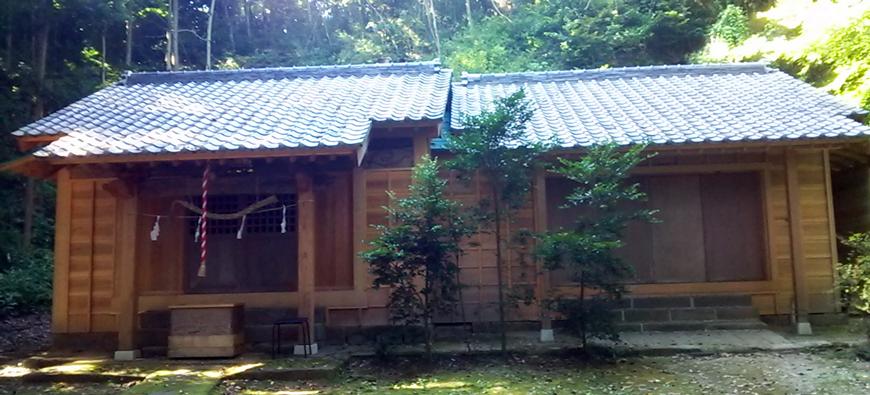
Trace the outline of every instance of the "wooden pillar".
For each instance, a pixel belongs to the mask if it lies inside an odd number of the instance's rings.
[[[118,350],[115,355],[115,359],[132,359],[138,357],[136,334],[137,330],[138,306],[138,297],[136,275],[136,237],[138,213],[138,202],[137,189],[119,180],[115,182],[122,186],[112,191],[118,202],[118,209],[116,217],[117,225],[117,248],[116,261],[118,316]]]
[[[312,179],[310,174],[304,171],[298,171],[296,175],[298,236],[298,253],[297,266],[298,274],[297,278],[298,314],[308,319],[313,331],[315,320],[314,314],[315,310],[315,270],[316,258],[315,254],[316,248],[315,231],[316,221],[315,214],[316,202]]]
[[[352,179],[352,207],[353,205],[352,220],[353,260],[354,268],[353,272],[354,286],[357,296],[356,307],[365,307],[365,290],[371,286],[368,280],[368,267],[359,254],[367,249],[366,236],[367,225],[366,204],[366,176],[365,171],[362,167],[353,168]]]
[[[58,171],[57,176],[56,214],[55,227],[54,264],[53,285],[52,324],[52,334],[64,333],[68,332],[68,307],[70,241],[71,223],[71,201],[72,195],[71,191],[70,170],[65,167]]]
[[[798,334],[810,335],[812,332],[808,317],[808,295],[806,281],[805,258],[803,242],[803,236],[800,195],[800,188],[797,152],[789,148],[785,155],[786,178],[788,203],[791,259],[794,290],[795,315]]]
[[[418,131],[413,138],[413,146],[414,162],[415,164],[419,163],[420,159],[424,155],[430,154],[430,140],[429,136],[422,131]]]
[[[826,203],[826,207],[828,215],[829,235],[829,245],[831,257],[831,261],[833,278],[832,289],[835,290],[834,295],[832,295],[833,303],[837,311],[842,311],[841,301],[836,292],[839,286],[839,281],[837,267],[839,261],[837,241],[836,223],[835,218],[833,189],[832,186],[832,178],[830,162],[830,150],[826,148],[823,152],[823,161],[825,181]]]
[[[552,318],[549,311],[543,307],[544,299],[549,296],[550,288],[550,275],[549,271],[544,269],[541,261],[537,259],[536,264],[537,274],[536,289],[536,297],[539,303],[540,309],[541,330],[540,339],[543,343],[555,340],[552,325]],[[540,233],[547,231],[547,215],[546,174],[546,169],[538,169],[535,174],[533,189],[534,221],[535,231]]]

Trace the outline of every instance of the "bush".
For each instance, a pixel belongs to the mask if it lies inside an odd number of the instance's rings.
[[[28,253],[18,252],[9,254],[13,265],[0,274],[0,316],[19,315],[48,310],[51,304],[53,267],[51,250],[38,249]]]
[[[870,313],[870,233],[856,233],[841,241],[849,250],[845,261],[838,264],[838,277],[843,305],[852,313],[860,312],[866,314]]]

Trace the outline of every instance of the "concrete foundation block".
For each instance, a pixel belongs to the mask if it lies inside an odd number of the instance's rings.
[[[130,361],[135,360],[141,357],[141,351],[137,349],[138,350],[118,350],[114,352],[114,360],[119,361]]]
[[[797,325],[796,330],[798,335],[812,335],[812,327],[810,323],[808,322],[798,322]]]
[[[294,352],[293,350],[294,355],[305,355],[306,350],[307,346],[302,344],[298,344],[294,346]],[[310,355],[316,355],[318,352],[318,344],[313,342],[310,346]]]
[[[554,340],[554,333],[553,329],[541,329],[540,332],[540,341],[543,342],[553,342]]]

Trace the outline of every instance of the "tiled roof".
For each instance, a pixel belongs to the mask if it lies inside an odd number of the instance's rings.
[[[282,68],[224,71],[137,73],[127,76],[126,80],[99,91],[15,132],[17,136],[65,135],[34,154],[38,156],[64,157],[121,154],[134,154],[345,146],[363,144],[373,121],[433,120],[443,118],[450,87],[451,71],[441,68],[437,62],[414,63]]]
[[[527,128],[530,139],[553,141],[563,147],[589,146],[596,143],[613,142],[618,144],[647,143],[656,144],[825,138],[870,135],[870,129],[849,117],[865,112],[781,72],[756,63],[743,64],[660,66],[571,71],[541,72],[478,75],[464,75],[462,81],[454,84],[451,111],[451,128],[462,129],[464,117],[479,115],[483,109],[492,109],[495,100],[523,88],[535,112]]]

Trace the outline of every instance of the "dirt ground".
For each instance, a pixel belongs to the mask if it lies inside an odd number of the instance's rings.
[[[126,374],[152,375],[158,372],[179,372],[182,367],[193,379],[182,388],[175,382],[153,386],[162,394],[217,395],[261,395],[265,394],[302,395],[325,394],[686,394],[830,394],[838,395],[870,394],[870,363],[856,357],[857,347],[815,348],[808,342],[801,351],[774,351],[732,354],[719,352],[714,354],[588,359],[567,351],[542,350],[514,355],[507,359],[491,354],[466,354],[459,351],[454,354],[443,354],[428,362],[421,357],[395,357],[384,362],[374,358],[353,358],[343,365],[333,379],[312,381],[249,380],[222,380],[213,372],[228,367],[217,361],[191,363],[163,360],[144,360],[123,363],[82,361],[65,365],[57,371],[85,370],[89,373],[108,371]],[[43,315],[0,320],[0,358],[6,361],[0,371],[0,394],[68,394],[101,395],[129,393],[141,394],[144,382],[139,379],[123,383],[24,383],[14,377],[21,356],[31,354],[48,346],[48,317]],[[854,340],[854,328],[844,326],[819,332],[818,338],[841,340],[837,344],[854,344],[842,340]],[[291,364],[283,367],[318,367],[313,359],[267,360],[268,364]],[[227,364],[244,365],[244,361],[233,360]],[[195,377],[211,377],[201,381]],[[796,338],[803,343],[811,340]]]
[[[50,343],[50,313],[37,314],[14,317],[8,317],[0,318],[0,354],[29,353],[46,349]]]
[[[739,355],[687,356],[637,358],[590,362],[567,356],[532,356],[511,358],[507,363],[497,357],[451,358],[438,360],[428,366],[417,361],[401,360],[384,363],[373,361],[356,361],[338,378],[329,382],[225,381],[215,390],[215,394],[291,394],[410,393],[443,394],[836,394],[870,394],[870,363],[855,358],[852,350],[787,353],[763,353]]]
[[[571,354],[511,356],[508,361],[498,356],[440,356],[427,363],[421,358],[400,357],[384,361],[373,359],[351,359],[334,379],[314,381],[225,380],[217,384],[198,386],[199,390],[179,392],[173,386],[161,387],[160,394],[193,393],[205,395],[320,394],[649,394],[870,394],[870,363],[857,358],[852,347],[836,350],[820,350],[800,352],[770,352],[747,354],[724,354],[701,356],[680,355],[676,356],[589,360]],[[101,395],[122,393],[137,384],[51,383],[23,383],[10,380],[0,380],[0,394],[68,394]]]

